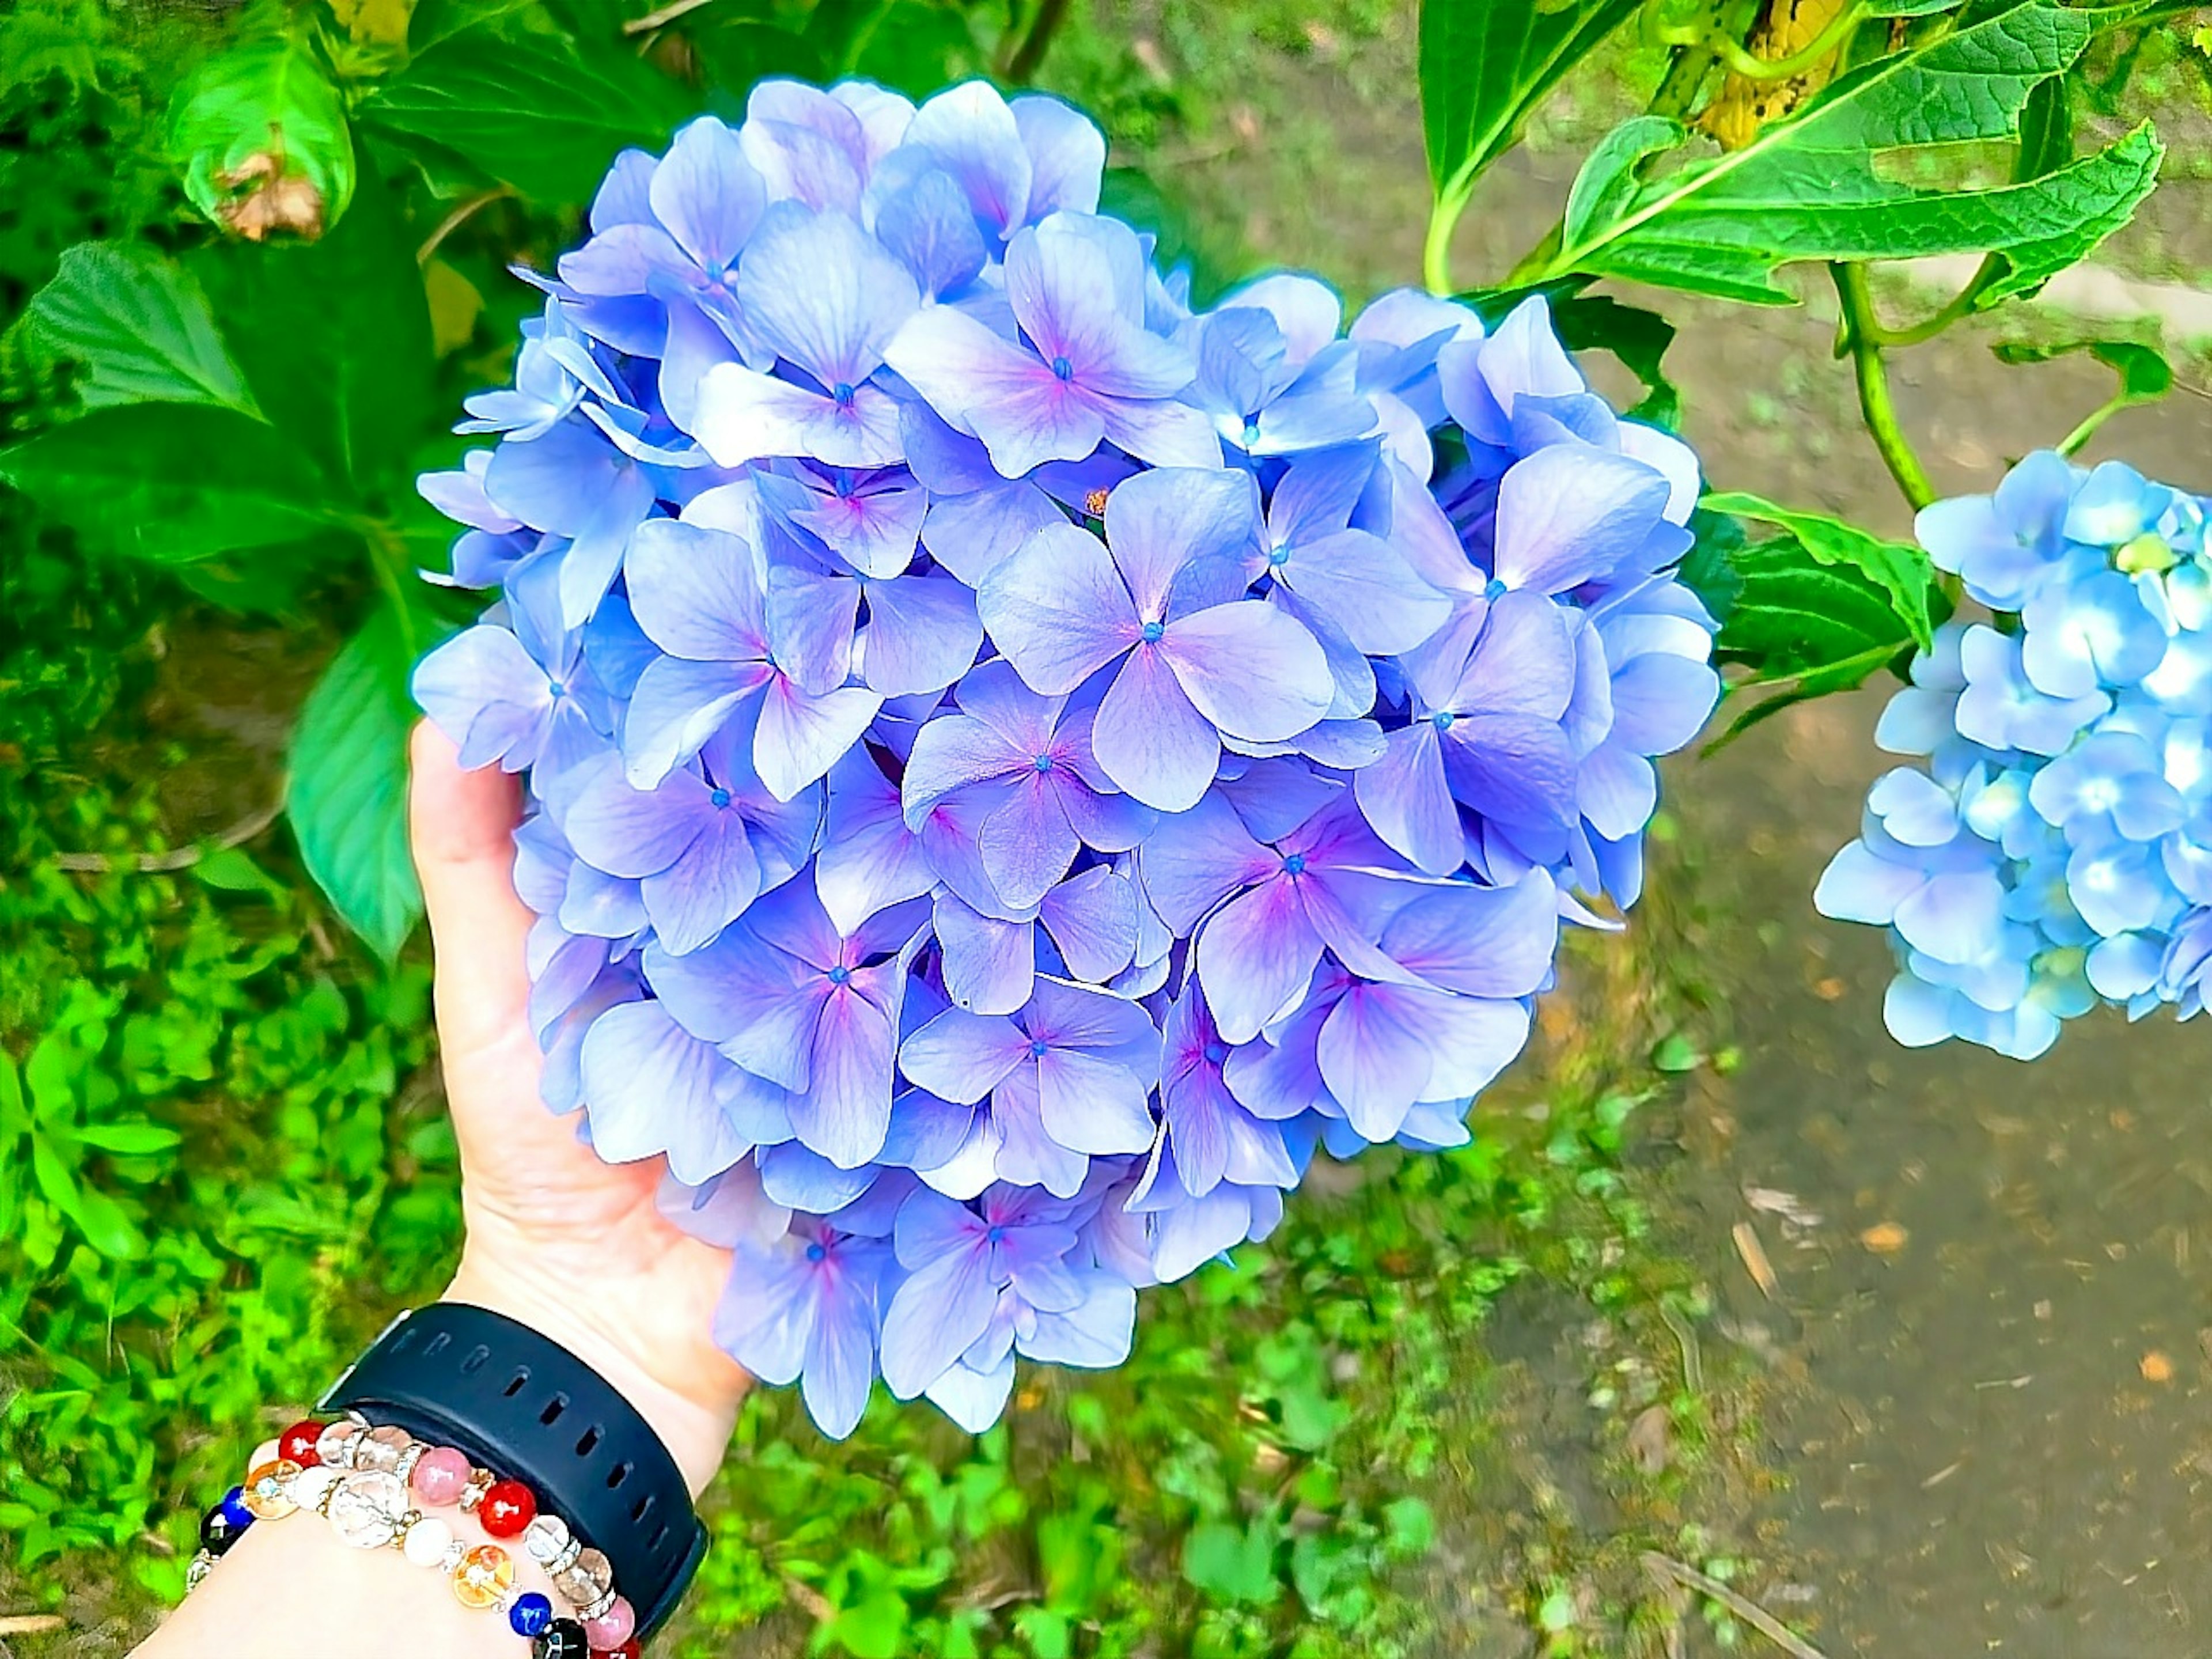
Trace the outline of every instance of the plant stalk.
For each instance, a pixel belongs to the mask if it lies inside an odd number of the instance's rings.
[[[1878,337],[1870,329],[1873,313],[1865,265],[1856,262],[1838,262],[1829,266],[1844,313],[1838,348],[1851,356],[1863,419],[1876,447],[1903,495],[1916,512],[1936,500],[1935,489],[1897,418]]]

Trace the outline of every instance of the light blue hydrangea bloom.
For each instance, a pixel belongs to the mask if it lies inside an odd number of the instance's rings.
[[[2212,705],[2212,572],[2204,555],[2204,502],[2112,462],[2087,472],[2045,451],[2021,461],[1992,495],[1939,501],[1919,514],[1917,533],[1939,568],[1959,575],[1967,594],[1997,612],[1995,623],[1948,623],[1884,713],[1875,736],[1884,748],[1925,761],[1887,774],[1871,790],[1863,833],[1828,866],[1815,896],[1824,915],[1889,928],[1901,965],[1884,1004],[1890,1032],[1911,1047],[1959,1037],[2023,1060],[2046,1051],[2065,1022],[2105,1003],[2138,1017],[2164,1002],[2196,1013],[2212,956],[2212,765],[2205,718]]]

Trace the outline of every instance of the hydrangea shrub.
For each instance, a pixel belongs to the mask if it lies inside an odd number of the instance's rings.
[[[463,429],[497,439],[421,488],[461,525],[451,580],[495,592],[488,611],[420,665],[415,693],[470,764],[526,774],[516,887],[538,917],[529,948],[545,1097],[610,1161],[665,1156],[669,1212],[736,1253],[716,1337],[764,1381],[797,1382],[825,1432],[849,1433],[876,1378],[979,1428],[1003,1408],[1017,1359],[1109,1367],[1129,1352],[1136,1293],[1268,1231],[1316,1155],[1463,1143],[1468,1104],[1521,1051],[1563,924],[1603,927],[1638,897],[1658,757],[1690,741],[1717,699],[1709,614],[1677,578],[1698,471],[1673,436],[1618,417],[1588,386],[1535,298],[1488,330],[1467,306],[1401,290],[1342,327],[1338,296],[1310,276],[1265,276],[1200,312],[1131,227],[1097,212],[1104,142],[1069,106],[966,83],[916,106],[872,85],[766,82],[737,127],[702,118],[659,156],[624,153],[592,205],[590,240],[559,261],[507,388],[471,398]]]
[[[2065,1021],[2105,1002],[2135,1018],[2169,1003],[2185,1018],[2201,1010],[2212,937],[2212,565],[2206,562],[2206,501],[2109,461],[2088,471],[2046,450],[2017,465],[1993,494],[1939,501],[1920,512],[1917,533],[1930,556],[1993,619],[1947,623],[1886,709],[1875,735],[1884,749],[1923,759],[1886,774],[1869,793],[1863,832],[1828,866],[1815,898],[1825,915],[1889,928],[1901,963],[1884,1003],[1888,1030],[1911,1047],[1958,1037],[2026,1060],[2048,1050]]]

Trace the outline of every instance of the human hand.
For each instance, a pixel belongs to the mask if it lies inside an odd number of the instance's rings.
[[[555,1117],[539,1098],[540,1053],[528,1022],[525,939],[533,918],[514,890],[512,834],[521,811],[517,781],[495,769],[461,771],[453,745],[427,721],[416,728],[411,745],[410,836],[435,951],[434,1005],[446,1084],[460,1152],[465,1237],[460,1265],[445,1299],[483,1306],[522,1321],[576,1353],[623,1393],[660,1434],[696,1494],[721,1463],[748,1376],[711,1341],[711,1317],[730,1269],[730,1255],[684,1234],[660,1214],[654,1201],[663,1160],[609,1165],[577,1139],[575,1120]]]

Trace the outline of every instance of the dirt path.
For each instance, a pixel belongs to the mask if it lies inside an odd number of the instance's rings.
[[[1908,1054],[1880,1029],[1887,949],[1871,932],[1821,922],[1808,897],[1826,859],[1854,832],[1865,787],[1887,763],[1869,742],[1880,690],[1782,718],[1717,757],[1674,767],[1669,798],[1682,827],[1668,899],[1641,924],[1662,954],[1688,946],[1719,987],[1743,1066],[1686,1109],[1687,1158],[1659,1182],[1662,1229],[1708,1267],[1718,1301],[1709,1339],[1753,1356],[1765,1461],[1786,1489],[1725,1523],[1758,1535],[1765,1577],[1800,1586],[1791,1607],[1831,1656],[2008,1655],[2021,1659],[2183,1659],[2212,1651],[2212,1307],[2211,1028],[2089,1019],[2033,1068],[1960,1047]],[[1215,150],[1176,158],[1176,188],[1272,260],[1321,270],[1357,292],[1395,285],[1415,271],[1426,190],[1411,101],[1410,27],[1396,15],[1378,38],[1276,59]],[[1765,312],[1662,301],[1683,331],[1669,363],[1685,391],[1687,430],[1714,480],[1905,532],[1909,517],[1856,423],[1848,378],[1832,360],[1832,313],[1810,283],[1808,307]],[[2027,372],[1997,363],[1987,328],[1959,330],[1897,362],[1898,403],[1940,489],[1989,489],[2008,459],[2051,440],[2107,394],[2104,372],[2078,361]],[[1577,152],[1541,146],[1511,155],[1480,195],[1459,240],[1462,281],[1495,276],[1547,223]],[[2112,422],[2094,448],[2197,489],[2212,487],[2212,401],[2187,394]],[[2203,183],[2177,183],[2112,260],[2184,277],[2207,233]],[[1753,1285],[1729,1239],[1740,1222],[1755,1228],[1778,1280],[1771,1297]],[[1513,1652],[1511,1639],[1478,1619],[1456,1650]],[[1557,1435],[1534,1411],[1516,1431],[1537,1454]]]

